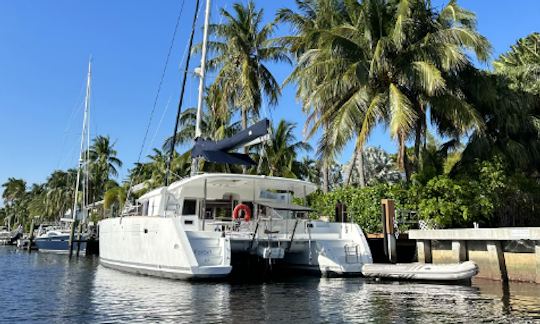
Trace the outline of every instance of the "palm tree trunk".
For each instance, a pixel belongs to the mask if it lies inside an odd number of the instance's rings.
[[[358,166],[359,180],[359,184],[361,188],[364,188],[366,185],[365,177],[364,172],[364,166],[363,149],[360,149],[358,153],[357,160],[358,158]]]
[[[356,164],[358,160],[359,167],[358,165],[359,180],[358,178],[360,187],[365,187],[365,182],[363,162],[363,150],[359,143],[357,142],[351,158],[351,166],[348,174],[346,179],[345,180],[345,186],[351,185],[350,184],[352,178],[352,174],[356,165]]]
[[[398,164],[400,168],[404,170],[407,183],[410,179],[410,174],[409,163],[407,155],[407,149],[405,140],[405,136],[401,131],[398,135],[399,146],[398,159]]]
[[[327,161],[325,160],[323,163],[322,169],[323,177],[323,187],[322,189],[324,193],[328,193],[329,189],[329,169]]]
[[[345,180],[345,186],[349,186],[352,178],[352,173],[353,173],[356,162],[357,154],[357,147],[355,147],[351,158],[349,171]]]
[[[330,159],[325,152],[324,150],[322,158],[323,160],[322,166],[323,180],[323,188],[322,188],[324,193],[328,193],[329,191],[329,161]],[[328,121],[323,124],[325,134],[328,130],[328,126],[329,128]]]
[[[426,150],[427,148],[427,127],[428,126],[424,127],[422,131],[423,131],[423,149]]]
[[[415,158],[418,164],[420,160],[420,149],[422,141],[422,137],[423,125],[422,120],[423,119],[419,118],[416,123],[415,132],[415,141],[414,152]]]

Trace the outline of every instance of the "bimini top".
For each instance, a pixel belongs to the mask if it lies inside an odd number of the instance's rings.
[[[173,183],[167,187],[167,191],[177,198],[183,197],[196,198],[219,199],[228,199],[232,196],[236,199],[253,201],[266,198],[271,192],[292,192],[295,197],[302,198],[318,189],[314,183],[301,180],[277,177],[237,174],[211,173],[193,176]],[[158,188],[140,197],[139,200],[144,200],[163,193],[163,188]]]

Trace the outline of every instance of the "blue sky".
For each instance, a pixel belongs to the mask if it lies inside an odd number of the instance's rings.
[[[137,159],[176,20],[182,0],[139,1],[118,1],[97,0],[15,1],[0,1],[0,171],[0,183],[4,183],[8,177],[25,178],[28,183],[41,182],[55,169],[65,169],[76,165],[81,124],[87,61],[90,54],[94,56],[94,70],[91,121],[91,134],[109,135],[115,143],[119,158],[124,161],[120,181]],[[517,39],[540,29],[540,0],[500,1],[476,0],[463,0],[458,3],[477,14],[479,31],[492,42],[494,57],[507,50]],[[148,154],[152,146],[161,146],[163,139],[171,133],[179,92],[181,59],[185,51],[194,4],[193,0],[185,0],[180,28],[151,127],[144,155]],[[282,118],[298,122],[297,137],[302,138],[301,130],[305,119],[296,100],[294,87],[286,87],[277,108],[263,109],[263,117],[270,117],[276,122]],[[294,6],[292,0],[256,1],[257,5],[264,8],[267,20],[272,19],[277,8]],[[377,129],[371,136],[369,144],[382,147],[390,151],[395,150],[394,144],[383,129]],[[192,77],[187,82],[185,107],[196,105],[196,79]],[[214,0],[213,5],[213,21],[219,21],[218,8],[231,8],[232,1]],[[281,83],[292,68],[282,65],[272,65],[271,69]],[[343,153],[342,161],[348,159],[351,151],[349,146]],[[434,0],[434,5],[442,5],[446,1]],[[195,55],[192,67],[197,66],[198,59]],[[287,32],[286,27],[278,32]]]

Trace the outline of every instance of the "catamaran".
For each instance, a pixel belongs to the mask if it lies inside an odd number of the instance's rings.
[[[252,256],[290,268],[339,275],[360,274],[364,264],[372,263],[371,253],[364,234],[357,224],[316,221],[308,218],[309,207],[293,204],[294,198],[303,199],[317,188],[310,182],[293,179],[253,175],[231,174],[200,174],[151,191],[139,198],[137,210],[130,215],[102,220],[99,225],[100,260],[102,265],[135,273],[173,278],[199,278],[228,276],[232,269],[232,265]]]
[[[201,139],[200,118],[202,109],[210,0],[206,0],[206,8],[199,85],[195,142],[192,152],[192,176],[148,192],[141,197],[119,217],[99,221],[99,245],[100,263],[104,266],[140,274],[171,278],[202,278],[223,277],[229,275],[234,267],[245,267],[244,260],[254,259],[270,266],[275,265],[308,271],[315,271],[321,274],[359,275],[364,264],[372,263],[372,256],[364,234],[356,223],[336,223],[313,220],[308,217],[311,210],[305,206],[306,196],[318,189],[314,184],[301,180],[259,175],[233,174],[198,174],[197,169],[197,159],[202,158],[211,162],[250,165],[253,161],[246,155],[233,152],[240,147],[263,141],[268,135],[269,122],[264,120],[227,139],[217,142]],[[174,154],[174,137],[176,133],[176,123],[170,154]],[[182,90],[179,107],[183,96]]]

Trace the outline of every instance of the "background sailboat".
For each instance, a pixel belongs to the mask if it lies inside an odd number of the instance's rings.
[[[59,228],[54,228],[47,230],[43,233],[38,232],[38,236],[35,241],[39,251],[44,252],[67,253],[71,254],[74,248],[79,252],[86,253],[86,235],[80,233],[81,228],[79,225],[79,232],[76,237],[77,241],[76,247],[73,238],[75,238],[75,226],[78,220],[80,224],[87,220],[88,190],[89,179],[88,164],[90,134],[89,123],[91,84],[91,65],[92,61],[90,58],[88,66],[88,70],[83,120],[80,147],[79,162],[77,170],[77,176],[74,191],[74,196],[73,207],[71,211],[71,218],[62,218],[60,221],[65,224],[69,224],[69,226],[62,226]],[[81,205],[79,209],[79,188],[83,181]]]

